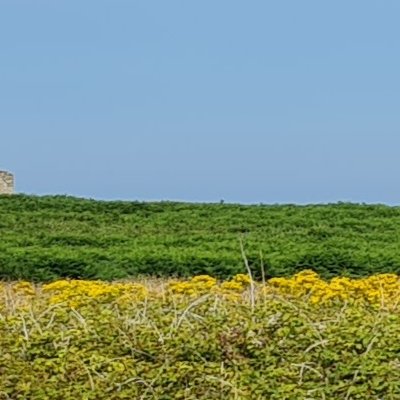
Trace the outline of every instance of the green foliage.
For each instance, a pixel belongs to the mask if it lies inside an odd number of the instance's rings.
[[[208,274],[223,278],[245,271],[240,251],[239,240],[243,236],[246,252],[255,276],[260,277],[260,252],[263,256],[267,277],[289,275],[306,268],[312,268],[326,278],[336,275],[363,276],[373,273],[390,272],[400,273],[400,235],[400,208],[380,205],[339,204],[302,206],[282,205],[191,204],[168,202],[149,203],[135,202],[108,202],[79,199],[64,196],[44,197],[19,195],[15,196],[0,196],[0,279],[50,280],[62,277],[94,279],[112,279],[146,274],[158,276]]]
[[[400,391],[400,370],[399,351],[400,319],[398,310],[391,311],[365,306],[332,306],[319,308],[300,301],[268,300],[257,303],[253,312],[247,304],[227,301],[212,296],[191,305],[166,299],[124,306],[113,304],[93,304],[77,310],[34,303],[28,310],[4,311],[0,324],[0,399],[30,399],[34,400],[81,399],[109,400],[118,399],[168,399],[207,400],[215,399],[288,400],[311,399],[349,400],[363,399],[398,399]]]

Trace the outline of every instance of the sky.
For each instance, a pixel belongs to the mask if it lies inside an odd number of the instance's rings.
[[[18,192],[33,194],[63,194],[101,199],[144,200],[178,200],[194,202],[276,203],[324,203],[341,201],[400,204],[400,40],[400,2],[396,0],[338,0],[334,1],[306,0],[258,1],[216,0],[187,1],[167,0],[0,0],[0,168],[15,173]]]

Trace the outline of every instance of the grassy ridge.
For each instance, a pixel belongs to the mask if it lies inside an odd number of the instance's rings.
[[[340,275],[362,276],[380,272],[400,272],[400,208],[380,205],[360,205],[343,203],[328,205],[297,206],[293,205],[257,205],[251,206],[224,204],[195,204],[166,202],[152,203],[130,202],[105,202],[72,198],[63,196],[41,197],[20,195],[0,197],[0,278],[46,280],[62,277],[112,279],[141,274],[186,276],[205,273],[219,277],[227,277],[244,271],[238,238],[243,237],[248,258],[256,274],[260,272],[260,252],[263,257],[268,277],[292,274],[306,268],[313,268],[325,277]]]

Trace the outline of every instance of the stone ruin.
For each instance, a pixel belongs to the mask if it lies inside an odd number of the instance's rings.
[[[9,195],[14,193],[14,178],[13,174],[10,173],[5,171],[0,171],[0,195],[7,194]]]

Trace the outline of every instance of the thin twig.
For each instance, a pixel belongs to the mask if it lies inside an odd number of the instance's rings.
[[[250,297],[251,307],[252,311],[254,311],[255,305],[255,288],[254,281],[252,275],[251,269],[250,269],[247,257],[245,253],[242,237],[240,237],[240,246],[242,257],[250,279]]]

